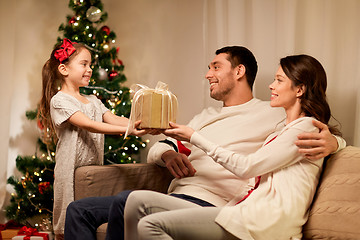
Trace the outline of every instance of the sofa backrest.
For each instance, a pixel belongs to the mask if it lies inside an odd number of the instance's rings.
[[[309,218],[303,229],[304,239],[360,239],[360,148],[349,146],[333,155],[326,161],[323,172],[310,212]]]

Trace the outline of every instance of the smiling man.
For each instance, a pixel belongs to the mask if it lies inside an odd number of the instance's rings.
[[[205,77],[210,83],[210,97],[223,102],[223,107],[205,109],[191,120],[188,125],[196,131],[211,141],[228,150],[244,154],[253,153],[261,147],[267,136],[274,132],[279,123],[286,117],[283,109],[271,108],[269,102],[262,101],[253,97],[252,90],[258,68],[255,57],[247,48],[239,46],[223,47],[216,51],[216,55],[209,65],[209,70]],[[240,192],[249,190],[254,187],[255,179],[240,179],[220,165],[215,163],[209,156],[200,149],[188,143],[184,143],[185,147],[191,150],[191,154],[187,156],[181,152],[176,140],[169,138],[156,144],[149,150],[148,162],[153,162],[168,169],[175,178],[168,189],[169,199],[178,208],[185,208],[209,206],[220,207],[232,200]],[[65,232],[65,237],[69,239],[95,239],[96,228],[108,220],[107,239],[124,239],[124,208],[129,191],[125,191],[115,196],[83,199],[72,203],[68,208]],[[344,142],[333,137],[324,124],[315,123],[322,131],[311,136],[312,140],[310,146],[307,141],[298,143],[307,147],[303,151],[319,158],[325,156],[344,146]]]
[[[245,54],[244,53],[242,58],[247,58],[249,61],[243,61],[239,55],[232,56],[226,53],[226,48],[217,51],[217,54],[210,64],[209,69],[205,77],[208,79],[210,86],[210,96],[214,99],[223,102],[224,107],[229,106],[238,105],[249,101],[253,98],[252,93],[252,89],[257,70],[257,65],[255,60]],[[243,76],[242,80],[238,81],[240,76]]]

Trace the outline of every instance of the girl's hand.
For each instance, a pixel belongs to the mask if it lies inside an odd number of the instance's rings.
[[[163,130],[163,134],[165,134],[165,135],[173,138],[180,141],[185,141],[190,142],[191,137],[194,132],[194,130],[193,129],[189,127],[184,125],[180,125],[175,123],[170,122],[169,124],[171,128]]]
[[[149,131],[149,129],[138,129],[139,125],[140,127],[141,121],[141,120],[137,121],[136,120],[134,127],[135,128],[130,127],[130,134],[133,135],[140,137],[148,133]]]

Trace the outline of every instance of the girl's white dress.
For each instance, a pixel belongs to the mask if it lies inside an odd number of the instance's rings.
[[[98,98],[93,95],[85,96],[90,102],[86,104],[79,101],[74,97],[60,91],[51,99],[50,106],[50,111],[52,120],[55,126],[55,130],[59,140],[57,144],[55,161],[56,160],[55,170],[54,191],[53,225],[55,234],[63,234],[64,230],[66,209],[69,203],[74,201],[74,173],[76,168],[87,165],[103,165],[104,143],[104,134],[93,133],[77,127],[71,124],[66,120],[79,110],[92,120],[102,122],[104,113],[108,110]]]

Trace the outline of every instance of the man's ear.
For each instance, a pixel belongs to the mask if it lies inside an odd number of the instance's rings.
[[[59,72],[64,76],[67,76],[68,75],[68,71],[66,65],[64,64],[60,64],[58,67]]]
[[[244,65],[241,64],[237,66],[235,70],[236,70],[236,75],[239,77],[237,78],[242,78],[245,74],[246,70]]]
[[[298,86],[297,93],[296,92],[296,97],[300,97],[305,93],[306,89],[307,88],[303,85],[299,85],[301,86]]]

